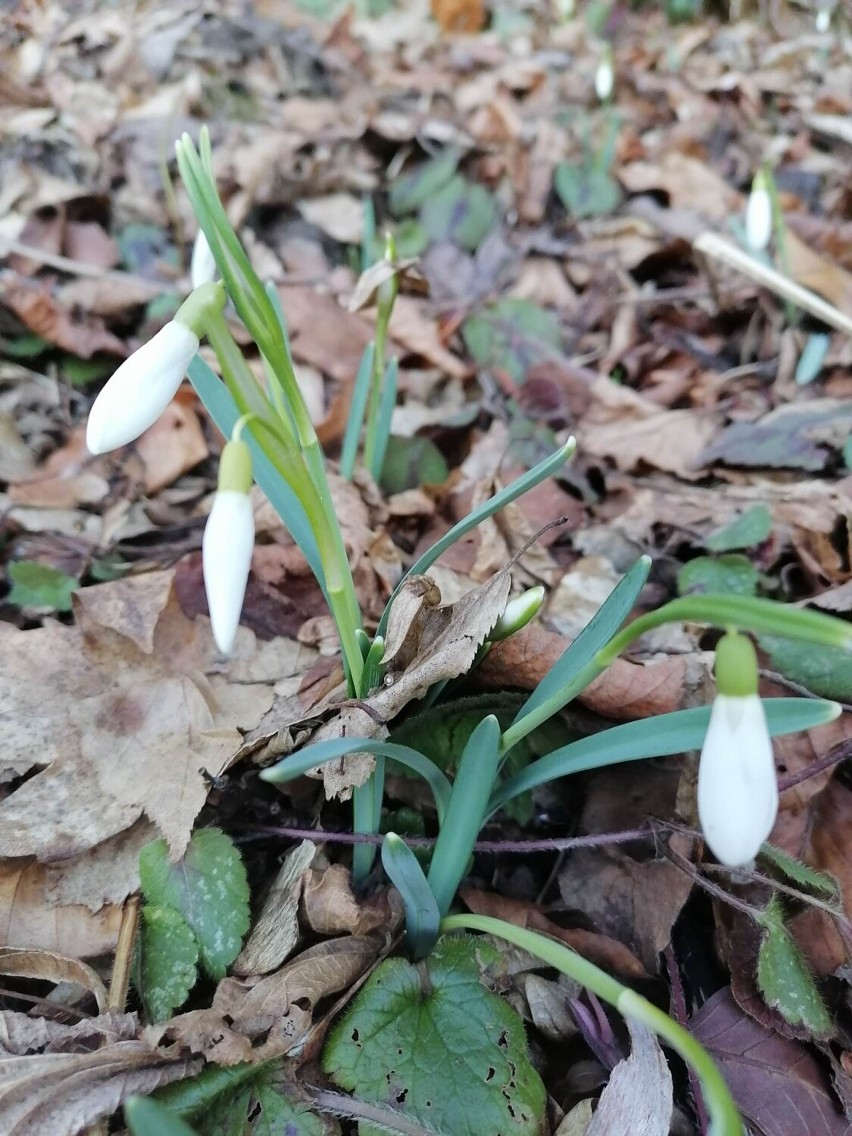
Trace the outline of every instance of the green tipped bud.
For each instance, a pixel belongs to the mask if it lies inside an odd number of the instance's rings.
[[[502,615],[498,620],[488,637],[489,641],[500,641],[520,630],[532,620],[541,608],[545,593],[544,587],[540,585],[529,589],[508,602]]]
[[[248,494],[253,481],[251,453],[248,445],[240,439],[232,439],[224,446],[220,459],[218,478],[218,491],[231,491]]]
[[[378,319],[385,324],[389,321],[392,309],[399,289],[397,272],[393,271],[389,278],[385,280],[378,286],[377,297]],[[385,237],[385,243],[384,260],[393,266],[398,256],[394,235],[388,232]]]
[[[200,338],[206,333],[207,313],[211,311],[220,312],[224,309],[226,301],[226,295],[224,283],[208,281],[195,288],[175,314],[174,320],[184,325],[194,332],[197,337]]]
[[[738,632],[728,632],[719,641],[716,650],[715,675],[719,694],[734,697],[746,697],[756,694],[758,687],[758,675],[757,658],[754,646],[748,637]]]

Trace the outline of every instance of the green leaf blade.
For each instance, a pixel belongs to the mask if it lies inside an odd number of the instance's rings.
[[[758,985],[768,1005],[778,1010],[792,1026],[802,1025],[818,1037],[828,1037],[834,1032],[828,1012],[802,954],[786,927],[778,898],[774,895],[761,920],[764,931],[758,955],[757,976]]]
[[[153,1021],[161,1021],[170,1018],[173,1011],[185,1002],[196,981],[199,949],[192,931],[180,913],[169,907],[149,905],[142,908],[136,974],[138,988],[149,1017]]]
[[[506,1003],[481,985],[475,956],[484,946],[467,938],[443,938],[431,956],[416,967],[402,959],[387,960],[379,966],[330,1035],[323,1056],[323,1067],[336,1083],[365,1100],[383,1104],[444,1136],[481,1136],[486,1133],[504,1136],[538,1136],[546,1102],[544,1087],[528,1057],[522,1020]]]
[[[175,864],[169,862],[166,841],[159,840],[145,846],[140,855],[140,880],[147,902],[179,912],[193,933],[197,942],[201,964],[212,978],[222,978],[231,962],[236,958],[249,925],[249,891],[245,869],[238,851],[228,837],[218,829],[208,828],[195,833],[184,857]]]

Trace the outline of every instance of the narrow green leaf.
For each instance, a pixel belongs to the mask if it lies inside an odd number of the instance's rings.
[[[483,521],[558,471],[574,452],[576,445],[575,438],[570,438],[561,448],[485,502],[455,526],[420,557],[404,574],[394,590],[386,606],[378,626],[377,634],[384,634],[392,605],[404,581],[411,575],[423,575],[445,551]]]
[[[140,854],[140,883],[148,903],[170,908],[182,915],[197,940],[202,964],[211,978],[222,978],[231,962],[236,958],[249,925],[249,892],[245,868],[239,853],[230,838],[216,828],[207,828],[195,833],[183,858],[176,863],[170,863],[166,840],[157,840],[145,846]]]
[[[500,727],[496,715],[489,715],[480,722],[471,735],[461,756],[446,814],[441,823],[428,874],[428,883],[442,917],[447,914],[462,878],[467,870],[472,850],[484,820],[490,795],[495,782],[500,761]]]
[[[133,1136],[197,1136],[196,1131],[164,1105],[149,1097],[131,1096],[125,1103],[124,1111],[126,1123]]]
[[[168,1019],[174,1010],[185,1002],[197,978],[198,946],[191,929],[181,914],[171,907],[147,905],[142,910],[138,946],[136,983],[150,1019],[155,1022]]]
[[[385,757],[377,754],[372,774],[365,783],[353,788],[353,828],[355,833],[373,836],[378,834],[380,827],[385,778]],[[352,872],[353,882],[357,887],[363,886],[373,866],[377,849],[376,845],[364,842],[356,844],[353,850]]]
[[[220,1066],[209,1064],[196,1076],[170,1084],[156,1091],[156,1099],[173,1113],[190,1120],[209,1111],[212,1104],[221,1098],[232,1096],[248,1083],[256,1079],[265,1066],[246,1062],[233,1066]]]
[[[72,577],[57,568],[34,561],[12,561],[6,569],[12,587],[7,597],[7,602],[20,607],[42,607],[61,612],[71,611],[71,597],[81,584],[79,578]]]
[[[430,786],[434,797],[439,820],[444,816],[450,798],[451,786],[445,775],[434,763],[412,748],[374,739],[340,738],[310,744],[260,773],[260,779],[273,783],[286,783],[316,767],[354,752],[364,752],[392,758],[424,778]]]
[[[826,1037],[834,1033],[831,1020],[802,953],[785,926],[781,905],[776,894],[772,899],[761,917],[763,936],[758,954],[757,975],[758,986],[768,1005],[777,1009],[792,1026],[802,1025],[817,1036]]]
[[[426,957],[432,949],[438,937],[440,913],[431,889],[415,854],[397,834],[388,832],[383,842],[381,855],[383,868],[403,899],[407,938],[411,956],[415,962]]]
[[[324,1069],[336,1083],[364,1100],[390,1106],[403,1118],[415,1121],[440,1136],[538,1136],[543,1127],[546,1096],[540,1077],[529,1060],[523,1022],[506,1001],[486,989],[480,982],[477,955],[496,954],[484,944],[466,938],[444,937],[430,956],[415,966],[399,958],[382,961],[330,1034],[322,1058]]]
[[[595,665],[595,656],[611,639],[627,618],[644,586],[651,564],[650,557],[640,557],[609,595],[593,618],[557,661],[525,703],[503,736],[503,746],[505,751],[575,697],[604,667]]]
[[[340,465],[341,476],[348,480],[352,479],[371,386],[375,352],[375,342],[369,342],[362,355],[354,384],[348,419],[341,452]]]
[[[813,382],[818,376],[822,368],[831,343],[831,336],[822,332],[814,332],[809,335],[804,348],[798,361],[795,373],[795,384],[800,385],[807,385]]]
[[[494,812],[517,795],[562,776],[619,763],[688,752],[702,747],[709,722],[711,708],[707,706],[682,710],[616,726],[563,747],[532,763],[497,789],[489,804],[489,811]],[[840,708],[835,703],[797,698],[763,699],[770,736],[776,736],[808,729],[836,718]]]
[[[384,375],[375,433],[374,467],[381,472],[383,468],[390,439],[391,420],[397,397],[399,366],[397,357],[393,357],[387,366]]]

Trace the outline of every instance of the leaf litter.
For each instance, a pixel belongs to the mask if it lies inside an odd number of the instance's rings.
[[[0,1122],[3,1131],[80,1132],[125,1099],[213,1065],[319,1049],[324,1033],[401,925],[395,899],[355,897],[334,842],[296,843],[269,830],[314,829],[320,806],[312,783],[258,790],[255,765],[312,737],[379,734],[433,683],[462,675],[509,593],[536,581],[549,587],[542,622],[495,646],[478,672],[480,689],[532,689],[598,603],[601,579],[616,579],[644,551],[656,564],[639,606],[658,605],[690,580],[715,579],[733,555],[754,566],[743,587],[846,614],[851,579],[848,420],[850,340],[838,330],[852,315],[848,188],[850,68],[843,30],[815,33],[799,7],[669,26],[660,12],[619,7],[595,34],[583,12],[560,21],[547,4],[414,3],[335,19],[277,0],[204,12],[191,0],[165,11],[43,6],[20,12],[2,30],[4,143],[0,219],[0,489],[7,591],[1,602],[3,785],[0,827],[4,992]],[[420,469],[403,447],[406,487],[389,499],[366,482],[336,489],[362,608],[375,620],[407,564],[478,502],[574,432],[580,447],[572,468],[450,550],[425,587],[442,599],[400,619],[393,683],[360,706],[340,706],[341,678],[320,595],[293,545],[256,498],[259,541],[236,651],[227,663],[216,657],[205,616],[197,554],[222,439],[187,390],[140,441],[116,457],[89,459],[80,429],[97,383],[173,312],[186,288],[187,249],[194,232],[185,197],[165,194],[162,172],[170,138],[211,120],[218,180],[258,269],[276,283],[325,447],[340,445],[359,358],[374,324],[358,298],[365,197],[427,282],[406,281],[389,332],[401,373],[392,433],[435,450],[451,473],[445,484],[418,484]],[[476,857],[466,902],[546,931],[635,978],[660,975],[660,952],[672,942],[693,1009],[709,993],[698,957],[731,970],[733,997],[722,987],[691,1019],[721,1063],[750,1122],[766,1135],[847,1131],[849,1049],[841,1032],[830,1049],[800,1023],[795,1041],[755,992],[758,941],[736,938],[708,887],[645,839],[599,848]],[[198,1006],[149,1029],[103,1000],[143,847],[161,839],[178,861],[198,823],[247,838],[254,928],[237,965]],[[583,1060],[566,992],[527,966],[510,996],[526,1006],[535,1059],[551,1099],[550,1131],[575,1118],[582,1132],[672,1099],[658,1054],[637,1035],[597,1105],[553,1070]],[[582,778],[582,793],[549,787],[526,826],[506,817],[483,834],[502,840],[612,835],[673,814],[690,823],[690,761]],[[775,843],[835,877],[849,907],[848,791],[829,758],[847,753],[848,718],[776,744],[784,792]],[[710,640],[692,629],[646,641],[592,684],[580,699],[592,728],[707,702]],[[766,155],[775,165],[790,278],[839,313],[829,326],[789,315],[764,280],[700,253],[702,233],[735,242],[752,176]],[[837,912],[791,902],[786,923],[836,1018],[848,984],[848,936]],[[826,680],[765,644],[766,693]],[[593,96],[602,35],[613,47],[618,124]],[[242,1118],[283,1117],[277,1088],[260,1082],[241,1100]],[[324,774],[328,796],[344,794],[369,772],[369,758]],[[432,817],[409,781],[390,778],[394,809]],[[508,572],[504,567],[535,530],[560,514],[570,518]],[[811,335],[828,334],[813,381],[795,382]],[[334,801],[321,814],[325,830],[348,826]],[[688,863],[698,852],[688,836],[667,837]],[[755,508],[764,524],[736,536]],[[76,993],[45,1003],[46,986]]]

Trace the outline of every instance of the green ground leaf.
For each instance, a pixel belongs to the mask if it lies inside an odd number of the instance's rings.
[[[136,972],[136,983],[149,1017],[154,1022],[168,1019],[174,1010],[185,1002],[197,978],[198,946],[192,931],[180,913],[169,907],[149,905],[142,908]]]
[[[701,593],[710,593],[741,596],[754,596],[757,590],[759,575],[757,570],[747,557],[739,554],[730,554],[717,557],[698,557],[685,564],[678,574],[678,590],[681,595]]]
[[[772,528],[772,513],[765,504],[755,504],[739,516],[710,535],[707,541],[707,547],[712,551],[718,553],[753,547],[759,544],[769,536]]]
[[[556,169],[554,180],[556,192],[570,214],[577,219],[609,214],[617,208],[621,199],[621,191],[617,182],[606,170],[595,167],[576,164],[562,163]]]
[[[556,316],[525,299],[502,299],[467,319],[462,326],[462,334],[467,349],[477,364],[498,367],[506,371],[516,383],[522,383],[528,370],[537,363],[554,356],[561,349],[561,331]]]
[[[196,1132],[184,1121],[175,1115],[164,1105],[150,1098],[134,1096],[129,1098],[125,1105],[125,1118],[132,1136],[197,1136]]]
[[[481,185],[469,182],[461,175],[456,175],[424,204],[421,210],[420,221],[424,230],[433,241],[447,241],[455,243],[470,251],[476,249],[496,220],[497,212],[492,195]]]
[[[442,485],[450,474],[445,458],[434,444],[429,439],[421,437],[401,437],[392,435],[388,439],[380,480],[381,487],[386,494],[392,494],[429,484]]]
[[[322,1118],[314,1113],[295,1083],[284,1077],[279,1063],[277,1067],[267,1066],[261,1069],[254,1067],[254,1077],[247,1083],[242,1083],[227,1098],[219,1095],[193,1123],[201,1136],[334,1136],[340,1132],[336,1121]]]
[[[249,927],[249,892],[245,869],[240,856],[229,837],[217,829],[209,828],[195,832],[184,857],[176,863],[169,862],[166,841],[158,840],[145,846],[140,855],[140,877],[143,893],[149,903],[171,908],[182,915],[197,940],[202,967],[213,978],[221,978],[239,952],[243,937]]]
[[[758,955],[757,978],[759,988],[769,1006],[777,1009],[791,1025],[803,1025],[817,1036],[827,1036],[833,1032],[831,1020],[804,958],[784,923],[781,905],[775,895],[761,918],[764,932]]]
[[[18,561],[9,563],[7,570],[12,587],[7,598],[8,603],[21,607],[43,607],[60,612],[71,611],[71,595],[79,588],[80,580],[67,574],[56,568],[33,561]]]
[[[323,1066],[334,1081],[360,1098],[387,1106],[444,1136],[534,1136],[539,1133],[546,1102],[544,1086],[528,1058],[523,1023],[512,1008],[480,983],[476,957],[484,948],[471,937],[443,937],[429,958],[415,966],[402,959],[385,960],[378,968],[331,1033],[323,1055]],[[361,1126],[362,1136],[375,1131]]]
[[[421,165],[410,173],[396,179],[391,188],[389,198],[390,209],[394,215],[400,216],[414,211],[431,199],[455,174],[460,158],[458,151],[450,147],[429,161]]]
[[[805,643],[779,637],[759,636],[760,645],[769,655],[773,668],[814,693],[843,701],[852,700],[852,655],[839,648]]]

